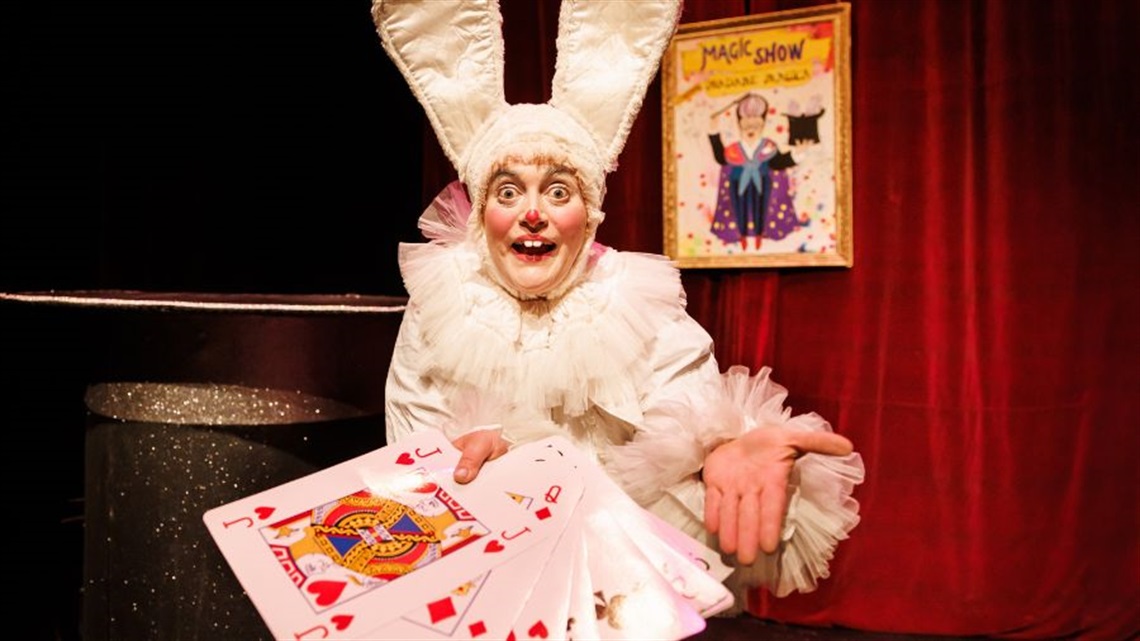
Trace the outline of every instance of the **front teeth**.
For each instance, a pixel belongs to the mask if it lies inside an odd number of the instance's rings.
[[[533,248],[537,249],[543,246],[543,242],[536,240],[523,240],[522,243],[524,247],[529,248]]]

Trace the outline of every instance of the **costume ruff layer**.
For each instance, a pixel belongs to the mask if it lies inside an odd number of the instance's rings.
[[[584,414],[591,405],[627,410],[638,405],[640,393],[634,382],[648,378],[647,347],[663,326],[684,314],[682,292],[677,272],[663,257],[603,251],[591,259],[590,274],[558,301],[518,301],[481,274],[486,265],[468,243],[455,244],[429,243],[401,246],[400,261],[410,302],[407,314],[415,324],[418,340],[426,347],[418,364],[420,374],[434,378],[454,395],[469,387],[494,398],[511,399],[507,405],[531,415],[527,409],[556,410],[570,418]],[[641,292],[631,300],[619,288]]]

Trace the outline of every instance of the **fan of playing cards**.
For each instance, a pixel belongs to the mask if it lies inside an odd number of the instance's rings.
[[[633,503],[590,458],[561,436],[521,445],[485,467],[470,485],[455,484],[451,476],[460,454],[440,432],[425,431],[405,440],[275,488],[208,511],[203,519],[232,569],[276,639],[682,639],[705,629],[705,618],[732,606],[733,596],[720,582],[731,572],[716,553]]]

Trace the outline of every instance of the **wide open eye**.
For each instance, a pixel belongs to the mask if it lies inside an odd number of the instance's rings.
[[[560,206],[565,205],[571,201],[577,193],[577,185],[573,178],[568,176],[565,172],[558,172],[559,175],[554,176],[545,187],[545,197],[554,204]]]
[[[521,192],[517,187],[512,184],[505,184],[498,187],[496,191],[496,198],[501,202],[505,204],[512,203],[520,197]]]

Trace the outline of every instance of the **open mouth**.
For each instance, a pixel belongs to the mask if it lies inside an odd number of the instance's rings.
[[[556,248],[556,244],[548,241],[535,239],[524,239],[514,242],[511,246],[513,251],[521,257],[529,259],[539,259],[553,252]]]

